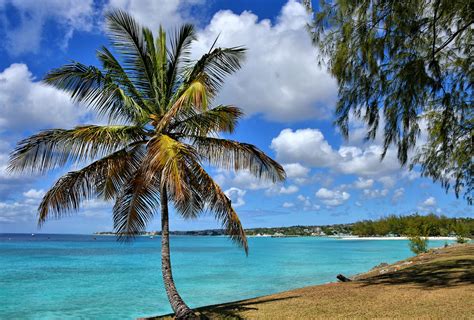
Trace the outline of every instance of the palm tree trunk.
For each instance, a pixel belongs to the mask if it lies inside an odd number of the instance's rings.
[[[169,224],[168,203],[167,192],[164,186],[161,191],[161,214],[162,232],[161,236],[162,246],[161,250],[162,258],[162,272],[163,280],[167,295],[172,308],[175,314],[175,319],[197,319],[197,317],[181,298],[176,288],[172,274],[170,257],[169,236]]]

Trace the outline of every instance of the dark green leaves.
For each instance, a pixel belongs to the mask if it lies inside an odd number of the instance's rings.
[[[315,45],[319,48],[320,60],[326,62],[329,70],[339,83],[339,98],[336,110],[336,123],[346,137],[349,132],[348,120],[351,114],[364,120],[368,126],[368,139],[374,139],[382,115],[384,122],[384,154],[390,146],[395,145],[398,150],[398,157],[401,164],[421,165],[422,174],[442,183],[447,190],[453,185],[456,195],[464,193],[468,201],[472,201],[473,179],[472,160],[474,156],[472,145],[472,84],[474,78],[472,52],[474,17],[473,1],[461,0],[436,0],[394,1],[390,0],[332,1],[321,1],[320,10],[315,15],[313,24],[309,26]],[[422,121],[430,122],[436,119],[435,123],[429,123],[428,142],[421,150],[416,150]],[[410,153],[419,154],[415,159],[410,159]],[[456,148],[463,140],[463,149]]]

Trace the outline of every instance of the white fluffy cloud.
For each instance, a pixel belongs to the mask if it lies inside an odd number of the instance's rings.
[[[287,187],[283,186],[280,187],[279,192],[281,194],[291,194],[295,193],[299,191],[299,189],[298,187],[294,185],[291,185]]]
[[[291,129],[283,129],[278,136],[272,140],[270,147],[276,152],[277,159],[283,162],[290,163],[300,162],[311,166],[322,167],[327,167],[339,160],[339,157],[325,139],[321,131],[317,129],[311,129],[299,129],[294,131]]]
[[[235,207],[239,207],[244,205],[245,203],[244,197],[247,191],[234,187],[231,188],[224,191],[224,192],[229,198],[232,202],[232,206]]]
[[[397,158],[395,150],[389,149],[383,161],[381,161],[381,155],[383,151],[382,147],[378,145],[370,145],[364,149],[354,146],[343,146],[339,148],[338,153],[342,160],[335,164],[335,169],[339,172],[346,174],[354,174],[373,177],[394,173],[400,170],[400,165]]]
[[[270,188],[273,184],[272,182],[255,177],[250,171],[239,171],[235,173],[233,178],[229,180],[229,184],[242,188],[253,190],[257,190]]]
[[[92,17],[94,14],[94,5],[93,0],[83,0],[79,1],[71,0],[45,0],[37,1],[5,0],[0,2],[0,26],[4,31],[3,35],[4,39],[3,46],[11,55],[15,55],[32,52],[37,53],[41,47],[42,37],[44,31],[44,27],[47,22],[52,21],[60,26],[62,34],[59,40],[59,46],[63,48],[67,46],[67,42],[72,36],[75,30],[87,31],[91,30],[93,24]],[[12,10],[17,14],[12,16],[18,17],[19,22],[12,22],[6,12],[7,5],[12,7],[8,10]]]
[[[401,188],[396,189],[393,194],[392,199],[392,203],[396,203],[404,196],[405,190],[402,186]]]
[[[436,206],[437,203],[435,198],[431,196],[432,197],[428,197],[427,199],[423,201],[422,206],[425,207],[432,207]]]
[[[43,189],[38,190],[34,189],[31,189],[23,193],[24,197],[31,199],[40,199],[44,196],[45,192]]]
[[[339,206],[349,199],[351,195],[347,192],[338,190],[330,190],[326,188],[321,188],[316,192],[315,196],[319,199],[321,200],[321,202],[328,206]]]
[[[354,187],[357,189],[365,189],[373,187],[374,181],[373,179],[366,179],[359,177],[357,181],[354,182]]]
[[[283,167],[287,175],[287,178],[292,179],[302,179],[307,178],[310,171],[310,169],[301,165],[302,164],[296,163],[291,163],[289,164],[283,164]]]
[[[26,222],[31,221],[36,213],[36,206],[25,202],[0,202],[0,224],[5,223],[22,222]]]
[[[194,19],[190,15],[190,9],[196,5],[203,4],[205,0],[162,0],[158,1],[154,0],[142,0],[138,1],[134,0],[110,0],[105,9],[118,8],[123,9],[132,14],[139,22],[148,27],[154,32],[156,32],[162,24],[166,29],[170,28],[173,29],[185,22],[190,22]]]
[[[284,202],[282,206],[284,208],[290,208],[295,206],[295,204],[291,202]]]
[[[16,193],[20,193],[34,181],[36,177],[32,175],[14,175],[7,172],[8,156],[17,141],[21,138],[19,134],[23,132],[31,132],[54,127],[70,127],[79,123],[82,117],[86,115],[86,110],[73,104],[67,94],[51,87],[46,86],[35,79],[25,64],[12,64],[4,70],[0,70],[0,200],[5,200]]]
[[[311,118],[326,118],[332,114],[332,108],[337,92],[336,83],[323,68],[318,67],[316,60],[317,51],[312,45],[305,28],[308,20],[308,16],[303,6],[294,0],[290,0],[283,8],[274,25],[268,20],[261,20],[253,13],[245,11],[239,15],[227,10],[218,12],[213,17],[209,25],[199,33],[199,39],[194,48],[197,56],[207,52],[215,39],[219,35],[217,46],[230,47],[242,45],[248,48],[248,54],[243,68],[227,80],[217,101],[227,104],[235,104],[243,108],[248,115],[255,114],[263,114],[265,118],[278,121],[305,120]]]
[[[0,130],[4,129],[21,131],[43,129],[53,127],[66,127],[77,123],[80,116],[84,114],[84,110],[76,107],[66,93],[45,85],[35,80],[28,68],[26,64],[12,64],[0,73]]]
[[[276,156],[279,161],[286,163],[300,163],[312,167],[329,168],[338,173],[347,174],[352,174],[367,178],[383,177],[400,171],[400,166],[396,157],[396,153],[394,149],[389,149],[384,160],[379,160],[383,150],[380,145],[358,146],[340,146],[338,150],[334,149],[328,142],[320,130],[311,128],[294,130],[286,128],[282,130],[277,137],[272,140],[270,147],[276,152]],[[368,184],[373,184],[373,180],[369,179],[359,181],[360,186],[365,183]]]

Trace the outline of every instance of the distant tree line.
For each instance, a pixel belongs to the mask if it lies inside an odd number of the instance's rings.
[[[302,226],[302,225],[283,227],[268,227],[245,229],[247,235],[251,236],[260,235],[302,236],[329,236],[333,235],[384,236],[390,235],[397,236],[406,236],[410,237],[417,236],[460,236],[466,238],[474,238],[474,219],[470,218],[449,218],[443,215],[439,216],[432,214],[425,216],[415,214],[407,216],[401,216],[393,215],[375,220],[365,220],[354,223],[314,226]],[[170,234],[177,235],[202,236],[219,236],[225,234],[225,230],[219,229],[206,229],[208,230],[186,231],[170,231]],[[141,235],[156,236],[162,235],[160,231],[152,231],[150,232],[142,232]],[[114,234],[114,232],[98,232],[95,234]]]
[[[376,220],[366,220],[354,223],[351,227],[353,235],[364,236],[384,236],[388,235],[403,236],[451,236],[474,237],[474,219],[470,218],[449,218],[443,215],[439,216],[432,214],[424,216],[417,214],[407,216],[402,216],[392,215]]]

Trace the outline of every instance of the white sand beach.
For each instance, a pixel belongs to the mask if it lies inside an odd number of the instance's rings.
[[[408,237],[404,236],[396,237],[365,237],[349,236],[345,236],[343,237],[339,237],[336,239],[341,240],[408,240]],[[427,237],[429,241],[430,240],[456,240],[456,237],[452,237],[446,236],[448,237]]]

